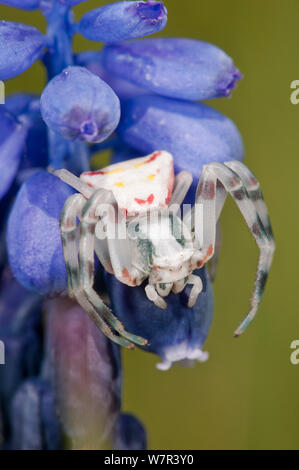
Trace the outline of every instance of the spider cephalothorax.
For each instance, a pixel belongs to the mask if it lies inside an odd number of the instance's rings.
[[[133,287],[148,279],[145,291],[148,298],[161,308],[167,307],[165,299],[170,292],[180,293],[188,283],[192,285],[188,305],[191,309],[202,289],[201,279],[192,273],[214,256],[217,248],[216,225],[228,192],[233,197],[246,221],[260,249],[260,256],[250,311],[234,334],[238,337],[247,327],[255,314],[262,296],[274,249],[274,242],[267,211],[258,182],[248,168],[238,161],[205,164],[198,184],[194,206],[181,214],[181,205],[192,182],[192,175],[185,170],[174,177],[172,155],[162,150],[147,156],[112,165],[102,170],[83,173],[79,179],[66,170],[57,170],[55,174],[80,192],[69,197],[62,212],[60,225],[68,277],[69,294],[74,297],[93,319],[104,333],[116,342],[126,347],[132,347],[132,342],[143,346],[147,340],[127,332],[93,288],[94,274],[94,250],[105,269],[123,283]],[[80,218],[79,260],[77,244],[76,218]]]

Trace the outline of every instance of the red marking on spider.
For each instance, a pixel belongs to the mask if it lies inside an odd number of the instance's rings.
[[[123,217],[127,218],[128,214],[128,212],[126,208],[120,208],[120,212]]]
[[[208,248],[207,252],[205,256],[201,262],[199,266],[200,269],[212,255],[213,253],[213,246],[211,243]]]
[[[239,185],[240,185],[240,181],[238,177],[237,176],[232,178],[231,179],[229,183],[231,188],[233,188]]]
[[[150,157],[146,160],[146,163],[149,163],[155,160],[157,160],[155,159],[161,155],[161,152],[159,151],[157,152],[156,152]]]
[[[168,188],[168,192],[167,196],[165,200],[165,204],[168,205],[170,202],[172,194],[172,189],[170,188]]]
[[[201,183],[200,182],[199,192],[202,197],[207,200],[213,200],[215,197],[216,192],[215,187],[214,181],[211,180],[210,182],[209,180]]]
[[[91,176],[96,175],[102,174],[103,176],[105,173],[105,172],[101,170],[98,170],[94,171],[86,172],[83,174]]]
[[[145,203],[152,204],[154,200],[154,195],[152,194],[150,194],[146,200],[137,198],[134,198],[135,201],[140,205],[147,204]]]
[[[123,268],[122,271],[122,276],[127,279],[128,279],[128,280],[132,285],[136,285],[136,281],[132,278],[130,274],[126,268]]]

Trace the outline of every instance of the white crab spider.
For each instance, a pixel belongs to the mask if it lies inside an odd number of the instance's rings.
[[[274,241],[267,211],[258,182],[248,168],[238,161],[205,164],[199,181],[193,208],[180,218],[176,209],[181,205],[192,182],[192,175],[185,170],[174,177],[172,156],[166,151],[157,151],[151,155],[108,166],[102,170],[84,173],[78,178],[66,170],[56,170],[56,176],[79,191],[68,198],[62,211],[60,223],[68,281],[69,295],[75,298],[103,332],[116,343],[129,348],[134,344],[145,345],[147,340],[127,332],[120,321],[104,303],[93,288],[94,276],[94,250],[106,271],[115,275],[118,280],[130,286],[136,286],[149,279],[145,290],[147,297],[162,309],[167,307],[165,299],[170,292],[180,293],[188,283],[193,285],[187,306],[193,307],[202,289],[201,279],[193,274],[194,270],[202,267],[214,254],[217,243],[216,225],[228,192],[237,204],[260,250],[260,254],[250,311],[235,332],[238,337],[247,327],[255,315],[263,293],[274,250]],[[125,223],[126,237],[109,236],[121,222]],[[202,217],[202,236],[197,232],[196,215],[200,209]],[[78,251],[77,236],[77,217],[80,221],[80,242]],[[99,226],[104,232],[105,236],[97,237]]]

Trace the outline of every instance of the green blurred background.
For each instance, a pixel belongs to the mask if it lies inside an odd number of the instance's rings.
[[[215,284],[215,312],[213,325],[205,349],[210,352],[210,361],[190,369],[177,366],[165,373],[154,369],[158,358],[140,351],[124,352],[125,381],[124,386],[124,410],[136,413],[147,425],[151,449],[299,449],[299,367],[290,363],[290,343],[299,337],[298,263],[299,259],[299,225],[297,216],[299,159],[299,107],[290,103],[290,82],[299,78],[298,30],[299,0],[243,0],[165,0],[169,15],[168,25],[161,35],[197,38],[211,42],[221,47],[232,57],[244,76],[231,99],[215,100],[209,103],[233,119],[242,133],[246,150],[246,163],[259,177],[269,209],[278,247],[265,295],[256,320],[241,339],[233,339],[233,331],[246,312],[253,284],[258,250],[233,202],[228,199],[222,215],[223,243],[218,274]],[[7,83],[7,91],[42,91],[45,76],[41,65],[36,63],[29,71]],[[24,12],[0,5],[1,19],[25,22],[45,29],[44,19],[38,13]],[[74,9],[78,18],[83,12],[108,2],[95,0],[89,0]],[[95,49],[100,46],[76,36],[76,50]]]

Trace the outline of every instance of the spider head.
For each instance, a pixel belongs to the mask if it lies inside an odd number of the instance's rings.
[[[168,211],[160,211],[150,212],[135,219],[129,224],[128,231],[133,244],[133,257],[132,262],[137,268],[148,274],[152,282],[173,282],[186,276],[190,273],[190,260],[194,252],[192,238],[191,234],[180,218]]]

